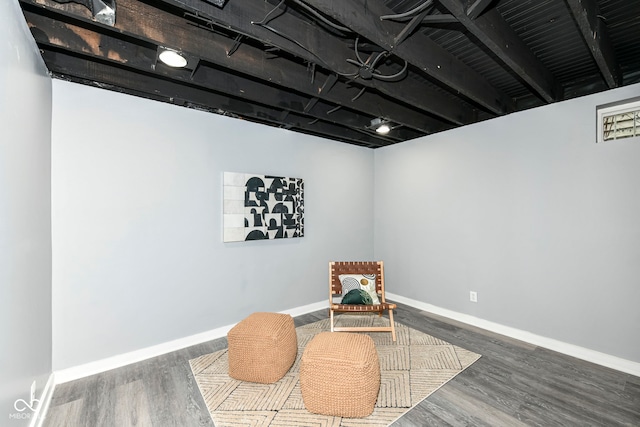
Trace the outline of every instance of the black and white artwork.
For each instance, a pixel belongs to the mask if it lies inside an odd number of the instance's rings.
[[[277,176],[224,172],[224,222],[223,241],[228,242],[303,237],[304,233],[304,183],[302,179]]]

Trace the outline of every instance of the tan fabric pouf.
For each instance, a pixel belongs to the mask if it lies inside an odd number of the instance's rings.
[[[304,404],[310,412],[319,414],[346,417],[366,417],[372,413],[378,396],[380,385],[380,366],[377,352],[372,338],[366,335],[341,332],[321,332],[308,343],[302,355],[300,367],[300,386]]]
[[[297,353],[297,338],[293,318],[287,314],[259,312],[252,314],[233,327],[227,334],[228,344],[229,374],[232,378],[244,381],[263,383],[274,383],[283,377],[294,363]]]

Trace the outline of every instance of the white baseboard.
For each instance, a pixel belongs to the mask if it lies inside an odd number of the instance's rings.
[[[41,427],[46,417],[47,412],[50,405],[53,394],[55,387],[55,375],[53,372],[49,377],[45,386],[40,396],[39,403],[36,410],[33,415],[30,423],[28,427]]]
[[[461,313],[446,309],[391,293],[386,293],[389,299],[435,314],[542,347],[640,377],[640,363],[635,362],[556,340]],[[219,328],[149,347],[62,370],[55,371],[55,384],[60,384],[158,356],[225,336],[234,325],[228,325]],[[322,301],[279,312],[289,314],[294,317],[329,307],[326,301]],[[44,389],[53,392],[53,384],[49,387],[49,382],[53,381],[53,373]]]
[[[232,324],[204,332],[126,353],[121,354],[81,365],[55,371],[56,385],[103,372],[141,361],[219,338],[225,337],[228,332],[235,324]],[[324,308],[328,308],[328,301],[323,301],[283,311],[279,313],[288,314],[294,317]]]
[[[329,309],[329,304],[327,299],[322,301],[318,302],[280,312],[284,314],[289,314],[294,317],[308,313],[323,309]]]
[[[457,312],[387,292],[386,295],[390,300],[402,303],[424,311],[448,318],[516,339],[590,362],[640,377],[640,363],[635,362],[582,347],[567,343],[489,321],[469,315]]]

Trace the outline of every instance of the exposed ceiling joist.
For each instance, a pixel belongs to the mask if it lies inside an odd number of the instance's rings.
[[[469,6],[466,12],[470,19],[474,19],[478,17],[494,0],[474,0]]]
[[[192,103],[197,107],[206,108],[217,113],[261,123],[266,123],[289,129],[293,129],[313,135],[332,135],[333,139],[368,147],[376,147],[392,144],[392,140],[385,142],[367,133],[338,126],[325,122],[308,125],[309,118],[295,113],[286,114],[286,123],[281,123],[282,111],[265,105],[253,104],[250,109],[242,99],[234,98],[182,84],[155,74],[145,74],[120,68],[114,64],[97,62],[67,54],[61,51],[47,50],[44,55],[46,60],[55,66],[56,72],[60,77],[75,81],[71,76],[80,67],[91,69],[91,73],[101,78],[102,83],[96,86],[114,90],[123,89],[128,92],[151,94],[154,99],[179,105],[188,105]]]
[[[310,122],[316,119],[342,125],[350,128],[365,129],[374,117],[379,117],[381,109],[374,104],[366,104],[367,109],[371,110],[371,115],[359,115],[357,110],[334,110],[336,106],[325,102],[315,102],[313,110],[303,112],[303,107],[310,100],[293,92],[284,91],[275,86],[265,85],[258,81],[227,73],[220,73],[208,63],[201,61],[196,70],[172,70],[157,63],[155,45],[146,41],[135,39],[120,30],[104,26],[99,28],[100,32],[87,28],[86,23],[76,17],[53,11],[59,20],[53,20],[26,10],[25,15],[30,22],[37,42],[42,45],[48,45],[89,55],[94,59],[115,62],[121,66],[143,72],[151,72],[162,73],[185,83],[263,104],[275,103],[277,107],[300,113],[309,113],[309,118],[305,121]],[[414,138],[427,133],[427,130],[413,130],[409,127],[403,127],[384,139],[395,141]],[[431,124],[423,119],[419,124],[434,131],[440,130],[440,124],[434,120]],[[324,92],[316,85],[311,89],[307,88],[307,92],[314,96],[318,96]],[[300,81],[310,82],[310,76],[307,71],[304,76],[300,76]],[[221,59],[229,60],[222,49],[218,49]],[[90,74],[77,76],[82,79],[90,78]],[[411,116],[412,111],[404,107],[399,110],[405,110]],[[378,104],[386,104],[378,99]],[[393,113],[393,108],[385,108]],[[266,65],[273,61],[265,61]],[[343,99],[346,103],[351,100]]]
[[[349,85],[343,81],[337,81],[330,90],[321,90],[321,86],[330,77],[320,71],[310,72],[308,64],[292,62],[264,51],[259,47],[246,42],[234,47],[236,41],[210,30],[194,26],[190,22],[179,16],[165,13],[147,4],[128,0],[120,0],[118,29],[133,34],[149,34],[149,41],[162,45],[178,46],[204,61],[244,74],[267,81],[275,85],[288,87],[293,90],[307,95],[317,97],[344,107],[352,108],[375,117],[382,114],[394,122],[426,134],[442,130],[446,127],[442,122],[417,113],[412,109],[379,95],[377,91],[366,91],[358,99],[353,100],[361,89],[356,85]],[[139,15],[148,16],[148,22],[155,23],[153,28],[141,27]]]
[[[401,43],[408,37],[413,34],[416,29],[421,25],[424,24],[427,17],[431,11],[431,7],[427,7],[421,12],[415,15],[396,37],[394,39],[394,45],[397,45]]]
[[[596,0],[566,0],[579,27],[583,37],[591,52],[605,80],[610,88],[618,87],[621,83],[621,72],[615,56],[606,25],[603,21],[604,17],[600,13]]]
[[[421,20],[421,24],[426,25],[442,24],[446,24],[459,23],[459,19],[450,14],[435,14],[426,16]]]
[[[640,33],[634,16],[640,16],[640,3],[636,0],[568,0],[564,1],[491,0],[97,0],[18,0],[49,70],[54,77],[198,109],[371,148],[389,145],[521,110],[640,81]],[[109,3],[116,21],[104,23],[94,10]],[[375,133],[375,125],[388,122],[393,127],[389,135]],[[167,53],[179,60],[173,67],[161,62]]]
[[[385,49],[416,67],[429,76],[441,82],[453,91],[462,95],[490,111],[497,114],[504,114],[513,110],[513,100],[490,84],[472,69],[436,44],[429,38],[418,32],[414,34],[399,45],[394,44],[395,37],[402,31],[404,25],[390,20],[381,20],[380,16],[393,15],[394,11],[380,3],[363,0],[356,0],[340,2],[335,2],[331,0],[306,0],[309,4]]]
[[[464,0],[439,0],[442,5],[448,9],[458,21],[485,46],[529,85],[547,102],[553,102],[559,99],[560,87],[551,74],[502,18],[495,8],[486,10],[482,15],[474,19],[466,14]]]
[[[220,27],[229,29],[266,44],[275,46],[310,63],[317,63],[327,70],[342,74],[352,73],[355,69],[347,62],[347,58],[354,58],[354,51],[335,36],[320,29],[317,25],[305,21],[291,14],[281,14],[269,21],[269,26],[277,31],[281,36],[254,23],[262,21],[275,7],[264,0],[246,0],[228,3],[223,10],[205,4],[198,0],[158,0],[158,2],[185,7],[192,12],[210,20]],[[455,124],[467,124],[477,121],[477,116],[472,107],[462,105],[438,91],[409,79],[391,83],[370,80],[358,79],[355,84],[372,88],[386,95],[396,98],[406,99],[410,105]],[[350,35],[351,40],[355,40],[356,35]]]
[[[203,62],[195,70],[173,70],[156,61],[156,48],[136,43],[124,38],[109,37],[75,25],[47,20],[37,15],[31,16],[30,12],[26,12],[30,20],[40,31],[35,33],[37,42],[75,51],[81,51],[95,59],[114,62],[121,66],[143,72],[154,72],[196,86],[234,97],[243,98],[262,104],[271,104],[285,110],[302,114],[309,114],[307,121],[317,119],[352,128],[363,128],[369,124],[372,118],[368,115],[362,115],[355,111],[338,110],[329,114],[336,106],[322,101],[315,103],[313,109],[304,112],[304,106],[308,103],[309,98],[293,92],[285,92],[274,86],[266,85],[257,80],[222,72]],[[410,136],[412,131],[414,137],[420,134],[405,128],[398,131],[390,140]],[[51,34],[54,26],[59,37],[49,39],[44,35]],[[124,52],[116,57],[109,54],[114,51]]]

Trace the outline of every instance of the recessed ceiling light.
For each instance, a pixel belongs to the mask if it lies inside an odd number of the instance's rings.
[[[376,128],[376,132],[380,134],[387,134],[389,133],[391,129],[389,125],[387,124],[382,124]]]
[[[375,118],[371,120],[371,127],[378,133],[383,135],[389,133],[391,129],[390,125],[381,118]]]
[[[165,64],[171,67],[178,68],[184,68],[187,64],[187,59],[177,52],[173,50],[163,50],[159,55],[159,59]]]

